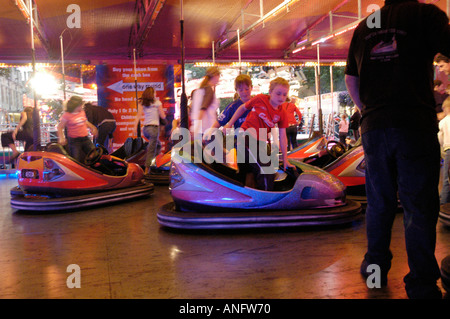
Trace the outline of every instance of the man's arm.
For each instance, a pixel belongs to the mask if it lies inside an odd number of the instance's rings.
[[[359,88],[359,77],[346,74],[345,77],[345,81],[347,89],[353,101],[361,113],[362,107],[362,102],[360,101]]]

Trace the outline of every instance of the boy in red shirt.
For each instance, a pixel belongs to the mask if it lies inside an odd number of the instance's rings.
[[[289,163],[287,157],[287,145],[286,128],[289,126],[287,114],[281,104],[285,102],[289,91],[289,85],[288,81],[279,77],[270,82],[269,95],[261,94],[257,95],[247,102],[239,107],[231,119],[224,127],[226,129],[231,128],[236,120],[247,110],[251,110],[240,129],[238,139],[238,151],[242,156],[238,156],[239,168],[241,172],[247,172],[255,174],[256,188],[263,190],[272,190],[274,181],[275,174],[278,168],[278,151],[271,152],[270,145],[269,134],[272,128],[279,127],[279,137],[284,169],[294,166]],[[270,155],[270,159],[266,158]]]

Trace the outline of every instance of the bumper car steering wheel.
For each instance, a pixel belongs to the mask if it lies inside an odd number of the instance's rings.
[[[338,158],[346,152],[346,148],[341,142],[332,140],[327,142],[326,147],[327,153],[331,156],[336,159]]]
[[[95,147],[87,154],[84,160],[84,164],[88,166],[91,166],[98,162],[101,158],[104,153],[103,148],[101,147]]]

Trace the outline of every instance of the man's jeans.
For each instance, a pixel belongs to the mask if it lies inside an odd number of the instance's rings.
[[[450,189],[449,176],[448,171],[450,163],[450,149],[449,149],[445,151],[444,160],[442,170],[442,187],[440,195],[440,202],[441,204],[450,203]]]
[[[391,264],[392,255],[389,249],[393,222],[396,216],[399,198],[404,211],[404,223],[406,247],[410,272],[405,276],[406,290],[409,295],[436,285],[436,281],[440,276],[440,271],[435,257],[436,227],[439,211],[439,198],[438,189],[440,165],[440,150],[436,132],[424,132],[395,128],[373,130],[363,134],[362,141],[365,153],[366,169],[366,188],[368,205],[366,211],[366,220],[368,248],[365,258],[370,263],[379,264],[382,273],[387,274]]]

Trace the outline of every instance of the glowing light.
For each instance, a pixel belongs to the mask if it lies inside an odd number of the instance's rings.
[[[211,62],[197,62],[193,65],[196,67],[209,67],[216,66],[216,64]]]
[[[170,257],[172,261],[175,261],[179,254],[183,252],[176,246],[172,246],[171,248],[170,246],[169,253]]]
[[[306,49],[306,46],[302,46],[302,47],[295,49],[292,53],[294,54],[303,50]]]
[[[346,66],[346,62],[344,61],[337,61],[339,62],[335,62],[334,61],[333,66],[339,67]]]
[[[305,65],[307,67],[311,67],[316,66],[319,64],[316,62],[306,62]]]
[[[317,62],[292,62],[274,61],[269,62],[218,62],[214,63],[208,62],[197,62],[193,65],[196,67],[209,67],[213,66],[224,67],[240,67],[238,66],[250,67],[265,66],[272,67],[295,66],[318,66]],[[336,61],[334,62],[321,62],[320,65],[323,66],[345,66],[347,62],[343,61]]]
[[[50,108],[48,105],[44,104],[43,106],[42,104],[40,108],[42,112],[47,112],[51,109]]]
[[[52,94],[58,92],[59,88],[58,89],[58,84],[55,78],[49,74],[41,72],[37,72],[35,76],[31,79],[30,84],[39,95],[43,95]]]
[[[320,43],[323,43],[332,38],[336,37],[354,29],[358,26],[358,23],[355,23],[350,26],[334,33],[332,33],[311,43],[310,46],[314,46]],[[299,48],[294,49],[291,54],[293,54],[297,53],[305,49],[308,45],[309,44],[305,44],[305,45]],[[299,42],[298,41],[297,45],[307,42],[304,40]]]

